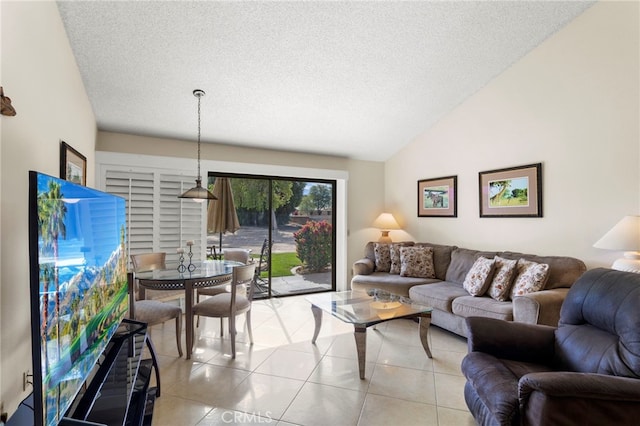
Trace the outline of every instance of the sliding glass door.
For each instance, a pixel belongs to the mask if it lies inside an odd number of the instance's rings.
[[[210,173],[208,185],[213,192],[226,180],[233,198],[232,209],[229,202],[211,201],[208,206],[207,243],[211,255],[223,256],[225,248],[244,248],[249,250],[255,262],[259,262],[260,274],[257,297],[283,296],[335,290],[335,237],[334,220],[336,185],[335,181],[302,179],[261,176]],[[213,218],[217,215],[236,216],[239,226],[235,231],[222,227]]]

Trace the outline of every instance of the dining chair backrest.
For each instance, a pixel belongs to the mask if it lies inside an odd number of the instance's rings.
[[[254,289],[254,282],[257,263],[247,263],[249,264],[234,267],[232,274],[232,305],[234,305],[236,297],[236,293],[239,288],[243,288],[246,289],[246,296],[250,303],[253,299]]]
[[[240,262],[244,264],[248,263],[250,258],[250,254],[249,250],[237,248],[233,249],[223,249],[223,256],[224,260],[235,261]]]
[[[133,268],[135,272],[149,271],[157,269],[166,269],[166,252],[155,252],[153,253],[147,253],[132,255],[130,256],[133,264]]]

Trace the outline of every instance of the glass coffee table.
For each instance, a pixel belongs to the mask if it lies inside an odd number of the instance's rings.
[[[366,331],[368,327],[387,321],[400,318],[419,318],[419,338],[428,357],[432,358],[427,338],[431,317],[432,308],[412,302],[409,298],[393,295],[381,290],[371,290],[366,292],[362,291],[353,291],[322,293],[309,296],[305,299],[310,302],[315,321],[315,328],[312,343],[315,343],[320,331],[322,320],[323,311],[328,313],[346,323],[353,324],[359,367],[360,379],[364,379],[365,375],[366,355]]]

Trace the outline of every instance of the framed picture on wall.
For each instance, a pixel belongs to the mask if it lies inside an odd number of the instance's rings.
[[[86,186],[86,172],[87,164],[86,157],[66,143],[62,140],[60,148],[60,175],[62,179]]]
[[[457,176],[418,180],[418,207],[417,212],[418,217],[457,217]]]
[[[482,172],[479,173],[480,217],[542,217],[542,186],[541,163]]]

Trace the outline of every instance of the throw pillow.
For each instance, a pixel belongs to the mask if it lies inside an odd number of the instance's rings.
[[[511,291],[511,300],[515,297],[538,291],[543,289],[548,277],[549,265],[525,260],[526,259],[518,259],[517,266],[518,274]]]
[[[482,296],[486,291],[491,283],[492,275],[494,271],[495,260],[486,258],[481,256],[476,259],[473,265],[467,274],[463,283],[463,287],[467,292],[473,296]]]
[[[498,301],[506,301],[508,300],[514,277],[516,272],[517,260],[506,259],[499,256],[494,256],[495,264],[495,270],[492,282],[491,283],[487,292],[490,297]]]
[[[375,263],[376,267],[376,271],[381,272],[389,272],[391,264],[390,250],[389,244],[381,243],[376,243],[374,247]]]
[[[390,273],[393,274],[400,274],[401,270],[401,257],[400,250],[403,244],[390,244],[390,256],[391,260]]]
[[[435,278],[435,269],[433,261],[433,250],[431,247],[419,246],[400,247],[401,263],[401,268],[400,275],[403,276],[425,278]]]

